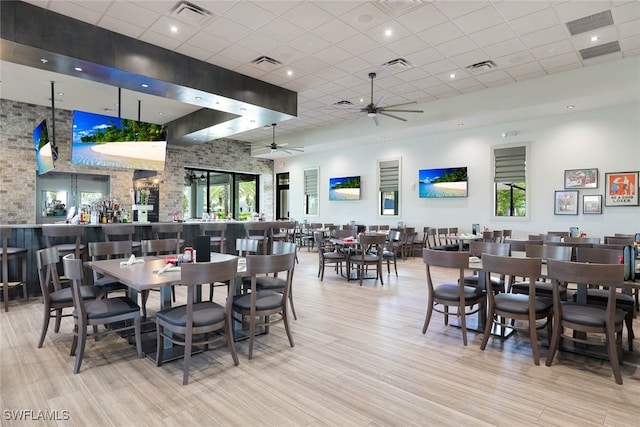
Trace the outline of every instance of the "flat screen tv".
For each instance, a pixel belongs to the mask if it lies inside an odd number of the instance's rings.
[[[166,154],[167,134],[166,126],[78,111],[73,111],[72,149],[72,163],[81,165],[148,170],[164,170]]]
[[[329,183],[329,200],[360,200],[360,176],[352,176],[350,177],[346,177],[330,178]]]
[[[36,155],[37,168],[38,174],[43,174],[53,169],[55,165],[55,160],[53,154],[52,145],[49,136],[46,118],[33,130],[33,136]]]
[[[468,188],[467,167],[455,167],[451,168],[427,169],[419,169],[419,198],[439,198],[462,197],[467,197]]]

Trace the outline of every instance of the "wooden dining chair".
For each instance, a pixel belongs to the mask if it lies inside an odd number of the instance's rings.
[[[170,238],[166,239],[160,239],[142,240],[141,245],[142,255],[147,256],[176,255],[176,250],[180,244],[178,238]],[[147,312],[146,305],[149,295],[150,290],[145,290],[141,292],[142,309],[143,311],[143,317],[147,319]],[[175,287],[171,285],[172,301],[176,302]]]
[[[200,231],[202,234],[210,236],[210,242],[211,250],[214,251],[216,250],[221,253],[226,253],[226,239],[227,223],[223,222],[206,222],[199,225]]]
[[[141,341],[141,330],[140,307],[130,298],[123,296],[105,299],[98,299],[86,301],[81,297],[83,278],[83,263],[81,259],[75,259],[73,254],[68,254],[63,257],[64,274],[71,282],[71,292],[75,309],[73,315],[75,323],[74,334],[70,355],[76,357],[73,373],[77,374],[80,369],[88,336],[99,336],[133,330],[135,335],[137,354],[140,359],[144,356]],[[97,326],[110,324],[110,327],[99,331],[88,332],[88,326]],[[123,326],[116,326],[119,322],[123,322]]]
[[[554,288],[553,301],[553,330],[546,362],[547,367],[551,365],[563,340],[590,345],[601,345],[606,347],[609,361],[617,384],[623,384],[620,365],[622,358],[622,335],[625,313],[617,308],[616,292],[623,288],[624,270],[624,264],[610,264],[580,263],[548,259],[547,264],[548,276],[553,279]],[[609,294],[606,307],[591,304],[569,303],[564,302],[560,299],[559,284],[577,283],[581,286],[595,285],[606,289]],[[592,333],[604,334],[606,339],[602,341],[590,340],[583,335]],[[565,329],[569,329],[569,333],[565,333]]]
[[[387,238],[382,257],[384,262],[386,262],[387,266],[388,274],[390,274],[390,264],[393,263],[396,277],[398,276],[397,269],[397,263],[398,255],[402,253],[402,232],[398,230],[391,230],[387,236]]]
[[[350,274],[350,266],[354,265],[358,273],[360,285],[361,286],[370,267],[374,267],[376,271],[375,280],[380,280],[380,284],[384,285],[382,270],[382,265],[384,248],[386,241],[386,235],[360,235],[358,244],[355,253],[350,254],[348,258],[348,274]]]
[[[277,274],[272,275],[267,274],[256,277],[256,286],[258,290],[273,290],[282,293],[287,285],[287,279]],[[297,253],[295,244],[291,242],[283,242],[275,241],[272,245],[271,254],[276,254]],[[293,300],[293,275],[295,271],[295,267],[291,272],[292,276],[288,294],[289,302],[294,319],[297,320],[297,316]],[[243,283],[249,287],[251,286],[251,278],[249,275],[248,279],[243,276]]]
[[[288,311],[289,294],[295,261],[295,253],[287,253],[283,254],[261,255],[247,255],[246,260],[246,273],[251,276],[251,285],[248,293],[233,296],[232,311],[241,315],[243,319],[248,317],[249,325],[249,341],[248,358],[252,360],[256,328],[262,326],[268,332],[270,326],[277,322],[283,322],[290,345],[294,348],[294,340],[289,326]],[[281,292],[270,290],[258,290],[257,285],[258,277],[267,274],[286,275],[287,284]]]
[[[501,336],[504,340],[506,328],[525,329],[529,334],[535,365],[539,365],[539,349],[537,335],[537,329],[547,326],[549,335],[551,337],[552,313],[553,304],[551,299],[536,297],[535,279],[541,276],[541,258],[517,258],[506,256],[497,256],[486,254],[482,257],[483,273],[487,276],[486,282],[488,303],[487,316],[482,343],[480,348],[484,351],[491,335],[491,331],[494,326],[500,328]],[[492,283],[488,276],[493,273],[504,276],[506,281],[513,282],[516,277],[528,279],[529,289],[527,294],[517,294],[501,292],[494,292]],[[517,327],[515,321],[527,321],[527,329]],[[544,324],[538,326],[536,320],[547,320]]]
[[[572,256],[572,248],[568,246],[540,245],[536,244],[531,245],[527,244],[525,248],[525,257],[541,258],[545,263],[547,259],[553,259],[570,261]],[[543,278],[537,277],[535,280],[536,293],[537,297],[551,300],[553,296],[552,290],[553,286],[550,281],[547,281]],[[517,294],[529,294],[530,285],[527,280],[515,280],[509,284],[509,292]],[[567,297],[567,287],[560,286],[559,290],[561,299],[566,301]]]
[[[89,242],[88,246],[90,259],[93,261],[116,258],[120,258],[125,259],[130,257],[133,249],[131,240],[119,240],[121,241],[98,242]],[[93,269],[93,284],[101,290],[100,297],[107,297],[110,292],[121,291],[129,289],[126,285],[120,282],[115,278],[103,275]]]
[[[141,251],[141,241],[134,241],[135,229],[134,224],[110,224],[102,226],[102,232],[106,242],[115,241],[131,241],[132,253],[139,254]]]
[[[486,292],[478,287],[466,286],[464,282],[464,272],[469,264],[469,255],[465,252],[442,251],[424,248],[423,253],[423,261],[426,267],[427,289],[427,310],[422,331],[424,335],[429,326],[433,311],[444,314],[445,325],[449,324],[449,315],[459,317],[463,340],[463,344],[467,346],[467,334],[466,317],[479,312],[481,319],[486,319]],[[447,269],[452,272],[456,271],[457,280],[436,285],[432,276],[433,267]],[[454,307],[456,311],[450,311],[449,307]]]
[[[238,258],[233,258],[226,261],[218,262],[203,262],[181,265],[181,286],[187,286],[187,304],[163,310],[156,313],[157,346],[156,366],[162,366],[164,359],[164,352],[165,339],[176,345],[184,346],[183,371],[183,385],[188,385],[189,370],[191,359],[191,349],[193,345],[202,346],[207,350],[209,345],[224,338],[231,354],[235,367],[239,364],[232,333],[232,295],[228,295],[224,306],[213,301],[195,302],[196,286],[208,283],[221,283],[228,287],[233,284],[237,272]]]
[[[347,260],[347,256],[345,252],[336,250],[332,245],[327,245],[322,232],[315,232],[314,235],[315,241],[318,249],[319,263],[317,276],[320,277],[320,281],[323,281],[325,268],[326,266],[331,265],[335,266],[336,271],[343,275],[343,264],[346,264]],[[337,230],[334,232],[343,231],[341,230]]]
[[[58,266],[60,259],[57,248],[45,248],[37,251],[36,258],[39,282],[43,299],[44,312],[43,323],[40,338],[37,347],[42,348],[48,330],[50,319],[55,318],[54,332],[58,333],[60,328],[62,317],[66,317],[71,316],[71,313],[63,314],[64,308],[73,308],[74,306],[71,287],[62,288],[59,278],[58,271]],[[95,286],[88,285],[84,285],[79,288],[81,297],[85,300],[95,300],[101,293],[101,289]]]
[[[55,247],[61,257],[72,252],[75,257],[85,259],[87,249],[87,245],[81,242],[84,232],[84,226],[80,225],[75,225],[66,224],[62,225],[42,225],[42,234],[45,239],[45,243],[46,247]]]
[[[488,254],[500,256],[509,256],[511,251],[511,247],[509,243],[498,243],[475,241],[469,242],[469,250],[468,255],[480,258],[485,254]],[[490,275],[490,279],[492,282],[494,291],[499,292],[503,292],[505,289],[505,281],[503,275]],[[480,274],[484,274],[475,270],[472,274],[464,276],[464,283],[468,286],[478,287],[480,282]]]
[[[178,254],[181,252],[181,248],[184,246],[185,240],[181,237],[183,232],[183,223],[153,223],[151,226],[153,234],[156,240],[163,240],[167,239],[175,242],[174,254]],[[144,254],[144,247],[142,250]]]
[[[259,252],[262,254],[268,254],[269,250],[269,237],[273,223],[270,222],[250,221],[245,223],[245,228],[246,238],[249,239],[255,240],[258,242]]]

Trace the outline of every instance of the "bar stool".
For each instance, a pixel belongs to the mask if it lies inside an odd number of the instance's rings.
[[[132,224],[110,224],[102,227],[102,231],[104,236],[105,242],[115,241],[119,241],[123,240],[132,242],[132,253],[139,254],[141,250],[141,241],[134,241],[133,237],[135,233],[135,226]]]
[[[45,243],[47,248],[55,247],[58,251],[60,258],[72,252],[76,259],[81,259],[86,260],[87,246],[80,242],[84,233],[84,227],[80,225],[42,225],[42,234],[45,238]],[[73,243],[69,242],[73,238]]]
[[[25,248],[8,246],[8,241],[12,233],[12,228],[0,227],[0,236],[2,240],[2,283],[4,307],[6,313],[8,309],[9,294],[8,292],[10,287],[22,286],[25,301],[28,301],[27,272],[27,258],[28,250]],[[9,260],[21,260],[22,268],[22,280],[9,282]]]

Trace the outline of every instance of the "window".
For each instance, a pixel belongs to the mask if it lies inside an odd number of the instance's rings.
[[[318,167],[313,169],[304,169],[304,211],[305,215],[317,216],[319,211],[318,206],[319,197],[318,196]]]
[[[240,220],[250,217],[258,210],[259,202],[258,187],[258,175],[236,173],[187,169],[185,173],[185,185],[183,193],[183,213],[186,217],[195,218],[205,214],[217,217],[221,219],[230,217]]]
[[[494,215],[502,217],[527,217],[526,172],[526,146],[512,146],[508,147],[494,148],[493,152],[494,158],[494,178],[495,192]]]
[[[399,215],[399,188],[400,166],[400,160],[389,160],[387,161],[378,161],[378,168],[379,196],[379,214],[385,216],[395,216]]]

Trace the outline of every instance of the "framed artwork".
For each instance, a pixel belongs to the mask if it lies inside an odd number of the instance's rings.
[[[602,214],[602,195],[583,195],[583,214]]]
[[[578,215],[578,206],[579,202],[578,195],[578,191],[574,190],[569,190],[565,191],[555,191],[554,210],[554,215]]]
[[[638,180],[640,172],[635,171],[633,172],[619,172],[605,173],[605,206],[639,206],[639,199],[638,195],[639,185]]]
[[[589,169],[584,169],[564,170],[564,189],[577,189],[598,188],[598,168],[591,168]]]

